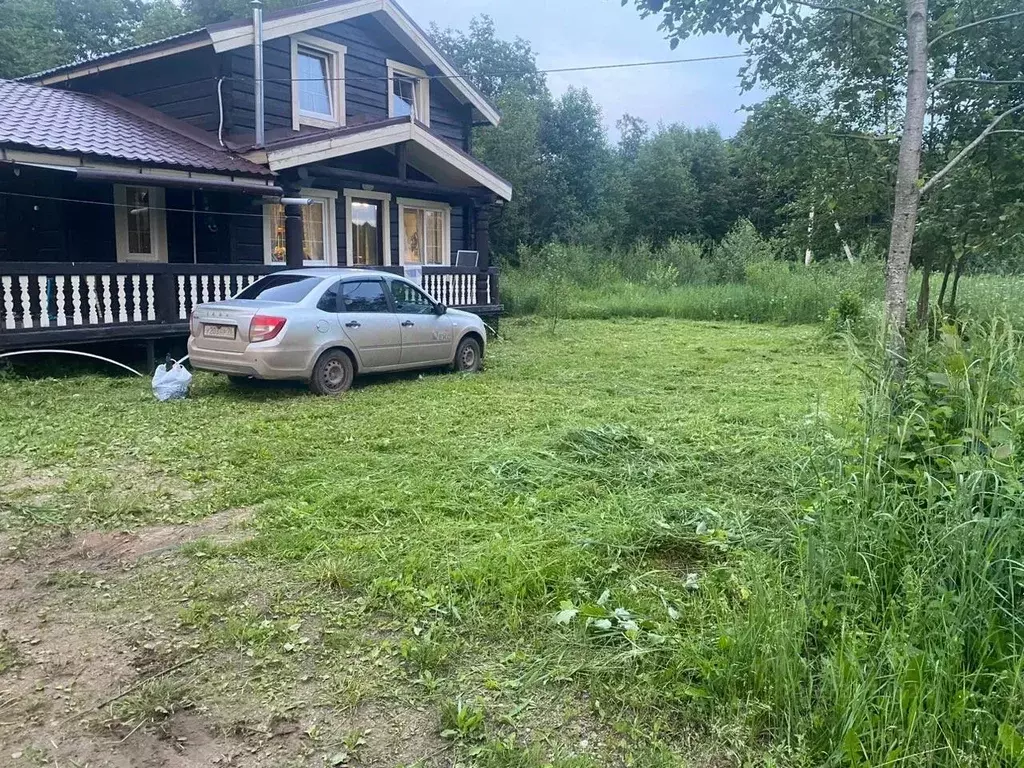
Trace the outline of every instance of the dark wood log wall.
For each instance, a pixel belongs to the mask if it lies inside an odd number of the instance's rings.
[[[369,17],[360,17],[311,30],[308,34],[345,45],[346,103],[346,123],[351,125],[388,119],[387,59],[391,59],[415,66],[420,66],[411,56],[376,20]],[[264,53],[266,126],[268,130],[292,127],[291,102],[290,41],[285,37],[265,42]],[[224,68],[231,71],[232,108],[229,121],[232,131],[250,133],[254,132],[253,55],[251,48],[245,47],[221,55],[231,63]],[[431,130],[464,150],[468,150],[471,123],[469,107],[462,105],[439,81],[431,81]]]

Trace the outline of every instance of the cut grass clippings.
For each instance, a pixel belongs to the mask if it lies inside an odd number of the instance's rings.
[[[688,639],[682,658],[715,660],[719,629],[761,584],[756,575],[780,568],[773,556],[800,497],[797,465],[809,451],[804,420],[818,410],[847,410],[854,399],[841,349],[823,345],[819,330],[658,320],[566,321],[551,335],[544,323],[506,323],[481,375],[414,374],[366,379],[342,399],[319,399],[290,386],[231,387],[222,377],[199,374],[188,401],[161,405],[138,380],[92,375],[44,379],[0,378],[0,454],[32,474],[58,470],[62,481],[40,498],[27,492],[3,495],[0,526],[19,533],[42,528],[128,528],[164,521],[189,521],[232,507],[256,507],[253,539],[227,547],[193,545],[180,568],[140,572],[118,600],[122,610],[155,611],[155,620],[220,660],[207,667],[208,681],[190,679],[188,702],[229,706],[230,675],[244,676],[250,705],[273,707],[290,698],[358,709],[393,693],[433,714],[440,746],[484,766],[605,765],[613,758],[645,765],[674,765],[693,749],[720,755],[758,753],[763,747],[743,728],[749,703],[738,689],[733,700],[711,702],[701,680],[710,670],[675,670],[660,683],[646,672],[667,659],[666,633]],[[134,722],[168,707],[156,699],[122,720]]]

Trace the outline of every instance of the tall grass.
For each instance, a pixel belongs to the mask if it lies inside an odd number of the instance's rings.
[[[666,317],[701,320],[741,320],[751,322],[803,323],[822,321],[844,293],[854,293],[861,303],[881,294],[881,271],[878,265],[820,264],[809,268],[775,259],[774,244],[760,239],[750,227],[741,226],[715,247],[703,246],[676,240],[657,250],[642,242],[628,251],[595,251],[579,246],[550,245],[536,251],[522,250],[519,255],[520,266],[504,273],[502,299],[508,313],[574,319],[604,319],[620,317]]]
[[[602,251],[580,246],[552,244],[539,249],[521,249],[518,267],[504,270],[502,300],[508,315],[542,315],[556,322],[560,319],[604,319],[628,317],[663,317],[709,321],[736,320],[759,323],[810,323],[843,321],[852,307],[857,315],[872,317],[881,314],[870,309],[880,305],[883,293],[883,266],[868,252],[860,263],[850,264],[844,260],[815,263],[808,267],[784,257],[776,243],[761,239],[750,226],[742,223],[720,243],[703,245],[677,240],[657,249],[642,241],[626,251]],[[976,319],[1007,318],[1024,327],[1024,278],[981,274],[964,277],[959,284],[958,314]],[[910,282],[911,297],[916,296],[921,274],[913,273]]]
[[[1018,452],[1024,432],[1020,398],[1021,339],[1005,324],[995,323],[973,328],[969,342],[949,329],[936,343],[914,355],[908,381],[897,389],[872,357],[862,359],[867,390],[860,418],[821,444],[806,465],[814,489],[802,517],[793,520],[781,563],[766,572],[759,558],[746,566],[764,578],[724,635],[730,638],[711,684],[718,695],[728,699],[754,695],[759,706],[747,710],[753,732],[767,732],[817,765],[1020,765],[1024,757],[1024,496]]]
[[[881,271],[875,266],[820,265],[808,269],[785,262],[768,261],[746,266],[744,282],[664,284],[626,280],[611,269],[595,266],[593,272],[604,276],[603,280],[577,281],[563,274],[541,273],[521,269],[507,271],[503,278],[502,300],[509,314],[556,316],[566,319],[605,319],[625,317],[665,317],[696,320],[739,320],[748,322],[811,323],[823,320],[845,292],[854,292],[864,302],[879,293]]]

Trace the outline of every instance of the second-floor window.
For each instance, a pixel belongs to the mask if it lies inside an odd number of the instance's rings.
[[[296,35],[291,38],[292,118],[293,129],[297,130],[303,125],[325,128],[345,126],[344,60],[346,47],[328,40],[308,35]]]
[[[392,60],[387,60],[388,76],[388,102],[389,118],[414,116],[416,120],[426,125],[430,124],[429,78],[424,70]]]

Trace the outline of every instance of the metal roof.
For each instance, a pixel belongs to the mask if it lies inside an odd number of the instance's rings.
[[[93,95],[0,79],[0,144],[17,145],[38,150],[88,155],[163,167],[263,176],[273,175],[268,169],[237,156],[226,150],[211,146],[163,124],[149,120]]]
[[[88,65],[99,64],[105,61],[115,59],[142,52],[155,51],[164,46],[172,47],[185,41],[192,36],[198,39],[209,38],[205,27],[197,29],[137,45],[86,58],[15,78],[15,80],[30,82],[43,79],[49,76]]]

